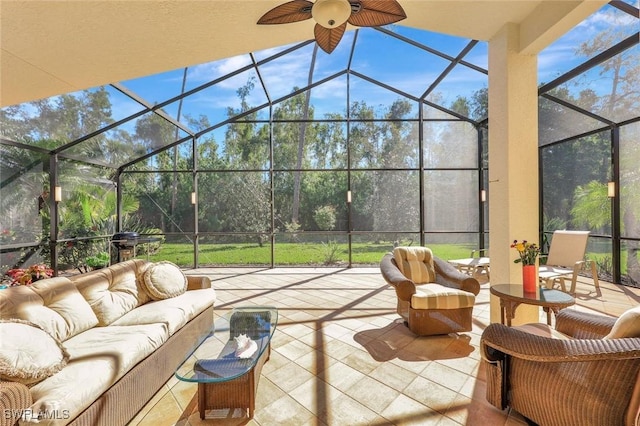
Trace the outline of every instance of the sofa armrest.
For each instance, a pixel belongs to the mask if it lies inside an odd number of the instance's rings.
[[[13,426],[24,413],[24,411],[32,405],[32,398],[28,387],[22,383],[5,381],[0,381],[0,426]]]
[[[436,275],[436,283],[448,287],[463,290],[478,295],[480,290],[480,285],[477,279],[474,278],[461,272],[454,266],[448,262],[435,256],[434,257],[434,264]]]
[[[607,335],[611,330],[617,319],[615,318],[588,312],[577,311],[572,309],[562,309],[556,316],[556,330],[566,335],[580,339],[599,339]]]
[[[211,287],[211,281],[209,277],[205,276],[196,276],[186,275],[188,283],[187,286],[187,290],[206,289]]]
[[[410,302],[412,295],[416,293],[416,288],[415,283],[404,276],[400,271],[396,264],[392,254],[388,253],[383,256],[380,265],[381,273],[386,282],[395,288],[398,299],[404,301]]]

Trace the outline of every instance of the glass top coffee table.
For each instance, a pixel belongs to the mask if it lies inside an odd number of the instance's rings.
[[[490,293],[499,297],[501,309],[501,323],[505,325],[505,315],[506,317],[506,325],[511,327],[511,321],[514,317],[516,308],[521,304],[541,306],[547,315],[547,324],[551,325],[551,310],[556,314],[559,310],[575,304],[575,299],[570,295],[559,290],[537,287],[536,292],[524,292],[522,284],[497,284],[490,287]]]
[[[178,367],[175,376],[181,381],[198,383],[198,402],[200,418],[204,419],[208,410],[241,408],[248,409],[248,417],[252,419],[255,408],[255,397],[262,368],[270,355],[270,342],[276,328],[278,316],[277,307],[242,307],[234,308],[222,318],[217,319],[213,330],[197,342],[191,355]]]

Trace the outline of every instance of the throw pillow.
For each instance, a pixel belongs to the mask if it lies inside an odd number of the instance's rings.
[[[162,300],[178,296],[184,293],[187,289],[187,278],[181,269],[176,265],[168,261],[160,261],[149,266],[143,275],[143,286],[151,298],[155,300]]]
[[[628,310],[621,315],[616,321],[609,334],[604,339],[627,338],[640,337],[640,306]]]
[[[19,382],[28,385],[37,383],[53,375],[62,369],[68,363],[69,355],[60,342],[38,325],[24,320],[12,319],[10,320],[0,320],[0,380]]]

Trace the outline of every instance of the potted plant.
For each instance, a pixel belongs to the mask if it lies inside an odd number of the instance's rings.
[[[86,258],[85,262],[87,266],[93,269],[100,269],[109,266],[110,259],[108,252],[101,252],[93,256],[90,256]]]
[[[10,286],[30,285],[34,282],[43,279],[53,277],[53,270],[44,264],[36,264],[25,268],[17,268],[6,271],[6,274],[11,280]]]

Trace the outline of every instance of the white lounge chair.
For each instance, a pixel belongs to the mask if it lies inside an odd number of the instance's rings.
[[[586,248],[590,231],[575,231],[557,230],[553,234],[546,263],[539,266],[539,279],[547,288],[551,288],[559,281],[562,291],[566,292],[565,279],[571,277],[571,285],[569,293],[575,293],[578,273],[585,266],[589,264],[591,268],[592,275],[595,287],[600,291],[596,266],[595,262],[585,259]]]
[[[488,280],[490,277],[490,260],[488,256],[488,250],[484,249],[477,250],[472,250],[469,258],[456,259],[448,260],[449,263],[455,266],[458,270],[471,276],[474,276],[481,271],[485,271]]]

